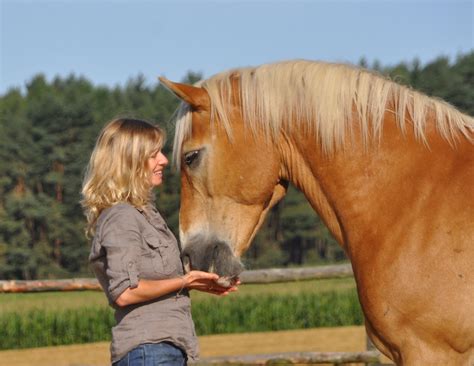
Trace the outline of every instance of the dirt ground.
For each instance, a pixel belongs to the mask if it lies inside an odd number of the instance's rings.
[[[366,338],[364,326],[352,326],[350,327],[328,328],[316,328],[312,329],[254,333],[245,333],[203,336],[199,337],[199,341],[202,357],[284,352],[314,351],[335,352],[351,352],[364,351],[366,346]],[[0,351],[0,366],[104,366],[109,364],[109,342],[104,342],[88,344],[16,350]]]

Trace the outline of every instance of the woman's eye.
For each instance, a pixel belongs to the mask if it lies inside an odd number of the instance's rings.
[[[191,151],[184,154],[184,161],[187,166],[191,166],[194,162],[196,162],[199,155],[199,150],[193,150],[195,151]]]

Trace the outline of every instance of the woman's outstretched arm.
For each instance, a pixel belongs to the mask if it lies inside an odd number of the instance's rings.
[[[138,286],[134,288],[128,288],[120,294],[116,300],[116,304],[121,307],[148,301],[161,297],[170,293],[185,289],[193,289],[213,294],[222,296],[237,290],[236,286],[228,287],[223,287],[214,282],[220,277],[216,274],[199,271],[192,271],[183,276],[169,279],[157,280],[148,280],[142,279],[138,281]]]

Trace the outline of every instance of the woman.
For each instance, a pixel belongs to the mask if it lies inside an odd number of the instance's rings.
[[[216,283],[218,275],[194,270],[184,276],[178,244],[174,236],[153,204],[152,189],[163,183],[163,170],[169,162],[161,151],[164,141],[164,133],[160,128],[145,121],[134,119],[116,119],[108,124],[101,133],[91,156],[82,188],[82,202],[88,222],[87,233],[93,237],[89,261],[111,305],[115,310],[116,325],[112,330],[111,357],[113,365],[185,365],[187,359],[196,360],[198,352],[197,340],[191,315],[188,290],[194,289],[224,296],[237,288],[224,288]]]

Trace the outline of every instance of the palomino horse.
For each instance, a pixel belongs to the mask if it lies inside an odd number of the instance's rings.
[[[216,75],[196,86],[174,83],[162,78],[163,83],[185,102],[180,107],[176,129],[174,157],[181,171],[180,235],[188,268],[210,270],[228,277],[236,276],[241,269],[238,258],[247,249],[269,210],[284,196],[289,181],[301,190],[348,255],[352,264],[369,337],[380,350],[399,365],[472,365],[474,361],[474,120],[443,101],[433,99],[371,73],[351,66],[303,61],[294,61],[237,69]]]

